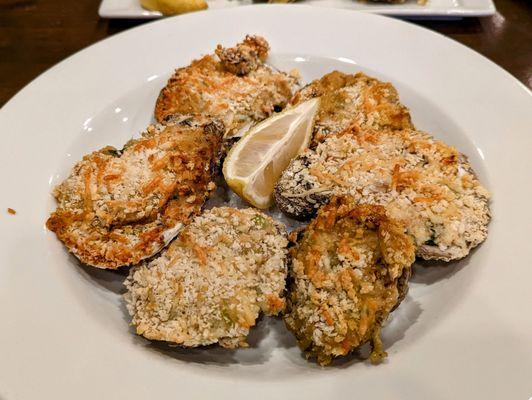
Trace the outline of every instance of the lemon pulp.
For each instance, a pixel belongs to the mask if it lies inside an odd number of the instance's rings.
[[[235,144],[227,156],[223,168],[223,174],[230,188],[247,201],[258,208],[267,208],[272,205],[274,186],[283,171],[294,157],[307,148],[310,141],[316,112],[319,104],[319,99],[311,99],[292,108],[287,109],[265,120],[251,128],[240,141]]]

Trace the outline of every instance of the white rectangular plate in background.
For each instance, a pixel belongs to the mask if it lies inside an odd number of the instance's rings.
[[[416,0],[408,0],[403,4],[394,4],[363,2],[355,0],[304,0],[297,3],[325,7],[334,7],[395,16],[423,18],[453,18],[487,16],[495,14],[496,10],[492,0],[428,0],[425,5],[418,4]],[[99,9],[99,16],[106,18],[158,18],[162,17],[161,13],[146,10],[140,6],[140,0],[103,0]],[[253,0],[207,0],[210,9],[216,9],[253,4]]]

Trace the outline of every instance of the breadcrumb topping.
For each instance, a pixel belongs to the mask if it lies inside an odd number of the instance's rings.
[[[217,46],[215,53],[219,58],[222,66],[227,71],[240,76],[248,74],[256,69],[264,63],[268,55],[269,49],[269,44],[264,38],[257,36],[253,36],[247,35],[242,43],[233,48],[224,48],[220,45]]]
[[[295,159],[284,172],[276,188],[276,200],[282,210],[290,215],[311,214],[334,194],[351,195],[359,204],[377,204],[386,206],[388,214],[406,224],[408,232],[413,236],[420,256],[426,259],[440,259],[448,261],[465,257],[471,249],[485,240],[490,216],[488,207],[489,193],[479,182],[466,158],[455,149],[422,132],[414,130],[388,131],[359,131],[354,127],[332,137]]]
[[[218,161],[223,125],[208,119],[198,119],[183,117],[166,123],[166,125],[149,126],[140,139],[129,141],[121,151],[108,147],[85,156],[73,169],[69,177],[53,190],[58,203],[58,208],[47,221],[48,228],[56,233],[59,239],[84,263],[101,268],[116,268],[123,265],[134,264],[158,251],[173,238],[190,217],[198,213],[209,194],[215,187],[213,181],[213,170]]]
[[[296,81],[294,77],[285,73],[276,71],[264,63],[269,51],[269,44],[263,37],[247,35],[243,42],[232,48],[217,47],[214,55],[207,55],[186,67],[177,69],[166,85],[161,91],[155,107],[155,117],[160,122],[172,114],[198,114],[209,115],[220,119],[225,123],[228,136],[232,136],[243,126],[263,120],[272,114],[276,108],[283,109],[292,96]]]
[[[228,348],[246,347],[246,338],[250,329],[255,323],[261,311],[269,315],[275,315],[284,309],[285,303],[283,296],[286,274],[287,241],[283,226],[268,216],[255,209],[239,209],[221,207],[212,209],[197,217],[161,255],[152,261],[132,269],[125,283],[128,291],[125,297],[137,333],[149,339],[166,341],[189,347],[201,346],[216,343]]]
[[[384,129],[406,129],[413,128],[408,109],[400,103],[397,91],[390,83],[385,83],[361,73],[350,75],[334,71],[314,81],[300,90],[291,101],[292,104],[297,104],[315,97],[321,97],[320,106],[316,119],[312,148],[325,139],[327,135],[340,132],[352,125],[364,129],[368,128],[377,130]]]
[[[309,358],[316,357],[318,362],[323,365],[329,364],[333,357],[345,355],[368,341],[372,342],[372,361],[377,362],[385,356],[380,339],[380,326],[406,293],[407,287],[400,284],[410,276],[410,267],[416,257],[411,237],[406,234],[403,225],[389,218],[382,206],[366,205],[356,205],[355,200],[348,197],[333,197],[330,203],[320,209],[317,216],[307,227],[291,251],[292,260],[290,294],[284,319],[288,328],[296,335],[299,345]]]

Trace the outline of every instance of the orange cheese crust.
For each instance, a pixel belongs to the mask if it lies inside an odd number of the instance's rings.
[[[219,118],[225,123],[229,137],[244,125],[262,120],[271,115],[275,109],[281,109],[285,107],[292,96],[295,79],[285,73],[276,71],[264,63],[270,47],[264,38],[248,35],[243,42],[232,48],[217,47],[216,54],[207,55],[185,67],[177,69],[160,93],[155,106],[155,117],[160,123],[173,114],[201,114]]]
[[[373,346],[372,361],[378,361],[387,354],[381,350],[379,333],[381,325],[406,294],[406,285],[415,256],[415,250],[412,240],[405,232],[404,226],[386,215],[384,207],[371,205],[357,205],[351,197],[333,197],[328,205],[323,206],[316,217],[307,227],[291,251],[292,265],[290,272],[292,283],[289,288],[289,299],[284,319],[289,330],[294,333],[302,350],[311,358],[315,357],[320,364],[326,365],[335,357],[344,355],[370,340]]]
[[[320,105],[316,119],[312,147],[323,141],[328,135],[339,132],[351,126],[355,126],[362,129],[405,129],[413,127],[408,109],[400,103],[397,91],[390,83],[385,83],[361,73],[350,75],[338,71],[334,71],[314,81],[297,92],[291,101],[291,104],[298,104],[316,96],[321,98]]]
[[[58,207],[47,220],[47,226],[82,262],[96,267],[113,269],[125,265],[135,264],[159,251],[193,215],[199,213],[203,204],[215,186],[213,182],[213,170],[218,161],[223,124],[206,119],[200,120],[183,118],[164,125],[150,126],[140,139],[129,141],[121,151],[108,147],[87,155],[73,169],[69,177],[54,189],[54,195],[58,202]]]
[[[362,130],[353,126],[343,131],[331,135],[323,142],[294,159],[281,176],[275,190],[275,199],[283,212],[297,216],[304,210],[305,216],[314,214],[318,207],[333,195],[350,195],[360,204],[376,204],[385,206],[389,215],[403,222],[412,236],[418,248],[418,255],[426,259],[450,260],[465,257],[471,249],[485,240],[490,217],[489,206],[489,194],[479,181],[466,158],[455,149],[423,132],[411,129],[399,130]]]
[[[247,347],[246,338],[261,313],[276,315],[284,309],[285,301],[284,296],[287,264],[287,241],[284,227],[270,217],[255,209],[235,209],[227,207],[219,207],[208,210],[195,218],[159,256],[132,269],[125,283],[128,290],[124,297],[137,333],[149,339],[166,341],[187,347],[193,347],[214,344],[229,348]]]

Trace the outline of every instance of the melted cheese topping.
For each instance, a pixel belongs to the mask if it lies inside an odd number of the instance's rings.
[[[247,346],[245,340],[261,311],[273,316],[284,309],[285,301],[283,295],[285,285],[287,242],[282,225],[257,210],[222,207],[209,210],[194,220],[179,236],[162,255],[149,263],[132,270],[126,282],[128,292],[125,296],[137,333],[151,339],[168,341],[185,346],[192,347],[217,343],[225,347]]]
[[[360,132],[356,129],[350,129],[341,134],[333,136],[293,161],[283,174],[278,184],[277,192],[284,200],[279,202],[289,214],[298,214],[296,209],[314,201],[316,208],[333,194],[352,196],[359,204],[374,204],[385,205],[390,216],[404,222],[418,247],[418,255],[428,258],[451,260],[465,257],[471,249],[486,239],[489,219],[488,199],[490,195],[475,176],[469,164],[457,150],[420,131],[410,130],[377,132],[368,130]]]
[[[186,118],[163,125],[150,126],[140,139],[129,141],[121,151],[108,147],[85,156],[73,169],[69,177],[54,189],[54,194],[58,202],[58,207],[46,224],[82,262],[101,268],[116,268],[123,265],[134,264],[160,250],[194,214],[198,213],[209,194],[214,188],[212,172],[220,151],[223,126],[206,119],[196,120]]]
[[[291,275],[293,279],[285,321],[288,327],[296,336],[301,347],[309,357],[316,357],[320,365],[328,364],[334,357],[344,355],[368,341],[372,341],[373,348],[372,361],[378,361],[386,355],[381,348],[379,333],[381,325],[403,296],[406,287],[400,288],[400,277],[410,275],[410,266],[414,260],[414,248],[411,238],[404,233],[404,226],[388,218],[383,207],[368,205],[357,206],[352,198],[340,198],[334,197],[327,206],[321,208],[316,219],[311,222],[291,252],[292,258]]]
[[[361,73],[350,75],[334,71],[312,82],[297,93],[292,100],[292,104],[298,104],[314,97],[321,97],[320,105],[314,129],[313,147],[322,141],[330,134],[337,133],[353,125],[363,129],[405,129],[412,128],[408,109],[400,103],[397,91],[390,83],[385,83]]]
[[[186,67],[177,69],[161,92],[156,104],[155,115],[157,120],[162,121],[172,114],[198,114],[209,115],[223,120],[230,136],[244,125],[262,120],[271,115],[276,107],[284,108],[292,95],[292,90],[296,82],[295,78],[282,72],[275,71],[264,63],[269,47],[267,42],[262,38],[248,35],[245,40],[233,48],[226,49],[220,46],[216,50],[216,55],[207,55]]]

